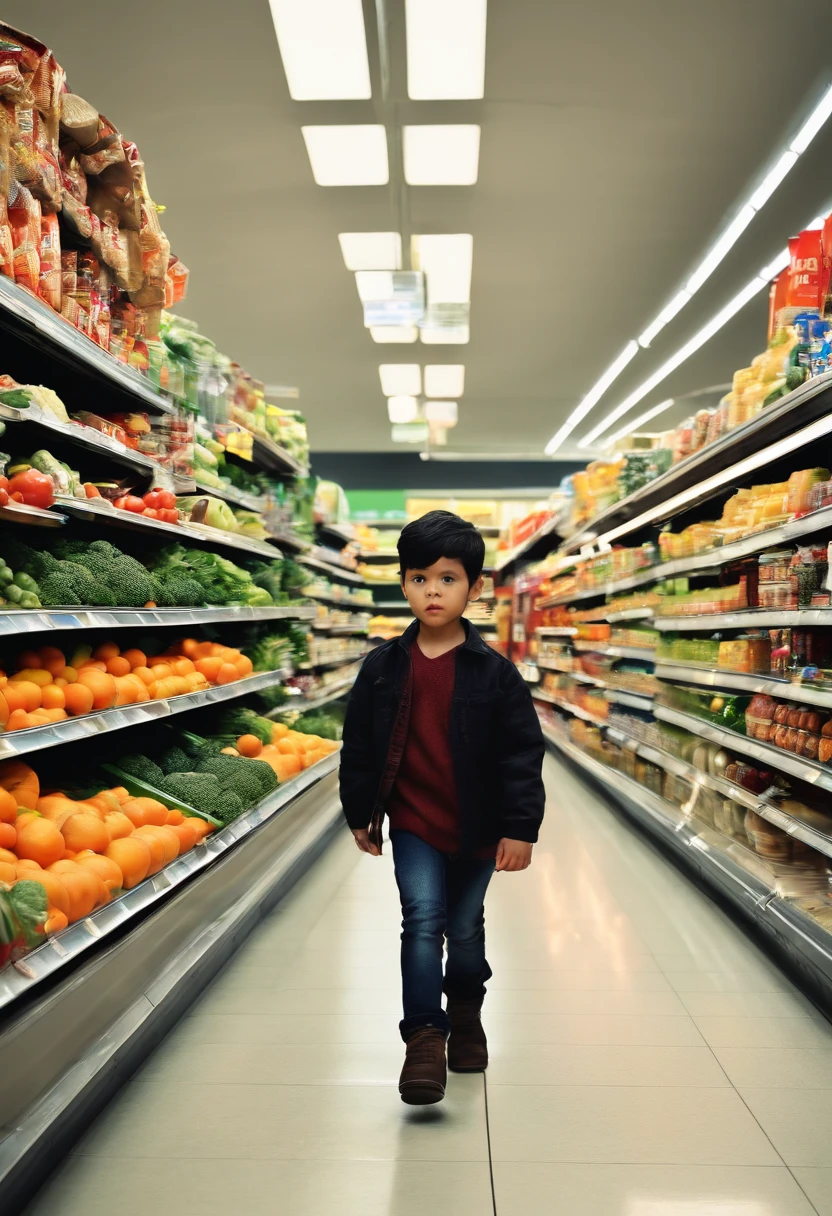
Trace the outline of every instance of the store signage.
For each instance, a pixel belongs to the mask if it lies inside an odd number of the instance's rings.
[[[424,275],[418,271],[394,271],[373,276],[379,291],[378,298],[363,300],[365,327],[414,325],[422,323],[425,312],[425,298]]]

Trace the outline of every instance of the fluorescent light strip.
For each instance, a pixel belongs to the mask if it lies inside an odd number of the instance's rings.
[[[472,124],[446,124],[442,125],[405,125],[403,133],[403,158],[405,181],[412,186],[470,186],[477,182],[480,141],[480,126]]]
[[[372,95],[362,5],[361,0],[269,0],[290,95],[296,101],[369,99]]]
[[[607,439],[606,446],[611,447],[620,440],[675,404],[675,398],[669,398],[644,413],[634,420],[628,423]]]
[[[419,364],[383,364],[378,367],[383,395],[390,397],[394,397],[402,395],[417,396],[421,393],[421,370]]]
[[[573,411],[548,443],[545,449],[546,455],[552,455],[590,411],[606,390],[635,356],[638,351],[638,343],[631,340],[621,353]]]
[[[406,0],[406,29],[408,96],[415,100],[450,100],[483,98],[484,88],[487,0]]]
[[[461,365],[442,364],[440,365],[427,365],[424,369],[424,388],[425,396],[431,398],[457,398],[463,395],[464,391],[465,367]]]
[[[369,326],[369,332],[373,341],[380,344],[393,344],[397,343],[408,344],[416,342],[419,336],[419,329],[415,326]]]
[[[588,433],[579,443],[579,448],[587,448],[616,421],[631,409],[679,366],[699,349],[757,294],[769,285],[768,279],[758,275],[684,345],[680,348],[650,377]]]
[[[389,179],[386,130],[382,124],[302,126],[301,130],[305,141],[315,182],[324,187],[385,185]]]
[[[340,233],[338,237],[346,267],[350,271],[391,271],[401,269],[402,259],[402,250],[401,235],[397,232],[366,232],[364,233]]]
[[[793,167],[832,113],[832,85],[826,92],[789,147],[781,156],[722,235],[708,252],[690,277],[686,285],[643,332],[639,339],[639,346],[648,347],[658,334],[682,309],[713,273],[748,226],[756,213],[762,208]]]

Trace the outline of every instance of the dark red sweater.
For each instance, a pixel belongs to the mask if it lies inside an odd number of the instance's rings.
[[[457,853],[462,845],[457,791],[450,742],[450,717],[455,678],[456,648],[433,659],[426,657],[415,640],[410,649],[412,672],[412,695],[407,738],[396,780],[386,806],[391,829],[409,831],[446,855]]]

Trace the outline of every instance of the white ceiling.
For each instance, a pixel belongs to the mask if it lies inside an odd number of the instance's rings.
[[[393,449],[377,371],[380,362],[466,363],[466,387],[451,445],[466,451],[540,452],[557,427],[631,337],[638,335],[671,296],[796,130],[828,80],[832,46],[828,0],[806,0],[791,12],[780,0],[589,0],[489,0],[485,101],[410,102],[405,93],[403,0],[388,0],[394,104],[381,112],[374,4],[365,1],[374,101],[294,102],[289,98],[267,0],[143,0],[138,7],[86,0],[82,16],[63,0],[6,0],[2,18],[48,42],[67,71],[72,89],[86,96],[140,146],[168,236],[193,273],[185,312],[228,353],[269,384],[299,385],[314,449],[348,451]],[[353,277],[344,266],[336,234],[401,228],[407,233],[471,232],[475,240],[469,346],[378,346],[365,331]],[[322,188],[314,184],[300,128],[305,123],[386,121],[394,123],[477,122],[483,126],[478,184],[472,187],[433,188]],[[576,438],[659,365],[782,248],[786,238],[832,201],[832,121],[694,301],[629,368],[576,434]],[[765,344],[766,300],[760,297],[638,407],[636,413],[669,395],[724,381]]]

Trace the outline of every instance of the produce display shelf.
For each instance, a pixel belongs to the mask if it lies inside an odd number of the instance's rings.
[[[815,442],[832,431],[832,413],[829,390],[832,386],[832,371],[811,379],[751,419],[675,465],[666,473],[600,513],[561,546],[561,553],[571,553],[595,542],[609,543],[650,523],[665,519],[677,511],[713,494],[715,489],[737,483],[747,474],[782,456]]]
[[[706,614],[675,616],[655,616],[654,628],[663,632],[714,632],[726,629],[801,627],[832,625],[832,608],[784,610],[754,609],[717,614]]]
[[[379,606],[370,601],[362,600],[349,595],[339,597],[312,590],[303,590],[304,597],[326,605],[341,608],[349,608],[360,609],[372,613]]]
[[[374,601],[373,608],[378,612],[388,613],[393,612],[402,612],[411,613],[412,611],[408,602],[403,597],[401,600],[385,601]]]
[[[261,513],[267,509],[267,500],[260,496],[243,491],[229,484],[224,484],[218,487],[207,484],[196,477],[195,482],[196,489],[204,494],[218,498],[249,511]]]
[[[347,679],[334,683],[309,697],[301,695],[292,698],[290,702],[273,710],[266,715],[270,720],[276,720],[284,712],[295,712],[299,711],[308,712],[318,709],[347,694],[355,682],[354,674]]]
[[[55,502],[59,510],[87,522],[103,523],[114,528],[121,529],[155,532],[176,538],[183,542],[207,542],[252,554],[268,560],[274,560],[275,553],[268,543],[201,524],[170,524],[125,510],[103,505],[103,499],[81,499],[58,497]]]
[[[589,713],[581,707],[561,700],[545,690],[541,689],[532,689],[532,699],[543,700],[556,706],[560,709],[598,727],[606,726],[605,720]]]
[[[253,432],[254,436],[253,451],[253,462],[267,470],[299,477],[307,477],[309,472],[308,466],[303,465],[285,449],[270,438]]]
[[[4,275],[0,281],[0,322],[4,327],[19,331],[19,336],[29,343],[38,345],[50,355],[71,366],[74,371],[81,369],[105,380],[134,398],[134,408],[172,414],[176,412],[176,405],[157,392],[139,373],[119,361],[66,321],[48,305]]]
[[[645,648],[615,645],[610,643],[580,640],[572,642],[576,651],[583,653],[598,653],[617,658],[623,658],[651,662],[656,662],[655,651]]]
[[[301,792],[335,770],[340,762],[337,751],[280,785],[258,804],[147,879],[82,920],[51,936],[40,946],[0,972],[0,1010],[25,995],[107,937],[117,932],[131,919],[146,911],[208,866],[280,811]]]
[[[361,561],[369,563],[390,563],[399,561],[399,556],[397,552],[361,551],[358,556]]]
[[[318,524],[318,533],[322,538],[331,537],[341,547],[354,542],[355,538],[355,525],[350,523],[334,524]]]
[[[24,410],[14,409],[0,403],[0,420],[14,424],[31,424],[45,429],[61,438],[106,456],[161,482],[172,481],[174,491],[181,494],[190,492],[194,483],[191,479],[170,474],[153,458],[128,447],[112,437],[80,423],[64,423],[54,416],[34,403]]]
[[[361,518],[352,521],[352,527],[359,526],[364,526],[379,529],[393,529],[400,531],[411,521],[407,518],[396,519],[384,518]]]
[[[652,711],[653,703],[653,695],[636,693],[631,691],[611,687],[607,687],[604,695],[609,702],[644,711]]]
[[[819,687],[812,681],[799,682],[711,668],[691,663],[656,660],[655,673],[659,678],[673,682],[682,682],[710,688],[740,690],[758,694],[765,694],[808,705],[815,705],[832,708],[832,687]]]
[[[44,509],[15,502],[10,502],[4,506],[0,506],[0,518],[10,523],[17,523],[27,526],[37,526],[51,528],[59,528],[65,525],[68,517],[51,509]]]
[[[366,586],[370,585],[360,574],[340,566],[336,566],[313,556],[302,554],[298,559],[300,563],[312,569],[317,570],[327,575],[330,580],[339,581],[358,586]]]
[[[703,738],[721,745],[727,749],[750,756],[770,767],[791,775],[819,788],[832,792],[832,767],[798,756],[772,745],[714,725],[692,715],[656,703],[654,707],[655,717],[682,727]]]
[[[574,637],[578,631],[573,627],[540,626],[535,630],[535,634],[539,637],[562,637],[567,638]]]
[[[347,656],[342,656],[338,658],[314,663],[303,663],[297,664],[297,671],[301,673],[303,672],[333,670],[361,661],[370,652],[369,648],[363,650],[359,653]]]
[[[340,551],[324,546],[309,544],[296,534],[288,530],[277,534],[275,538],[280,541],[285,538],[287,543],[301,549],[310,557],[341,569],[356,573],[356,565],[354,561],[345,560]]]
[[[756,874],[751,873],[717,845],[714,833],[682,818],[678,809],[617,770],[608,769],[544,724],[543,731],[550,744],[603,787],[613,802],[621,806],[639,826],[669,849],[685,869],[691,870],[724,898],[728,899],[765,937],[773,948],[779,963],[787,963],[797,978],[825,1008],[832,1002],[832,935],[792,900],[779,896]]]
[[[219,622],[248,623],[278,620],[313,621],[317,610],[309,605],[256,607],[226,605],[209,607],[140,609],[120,608],[60,608],[16,609],[7,605],[0,614],[0,635],[15,635],[57,629],[152,627],[181,627]]]
[[[153,700],[94,712],[57,722],[0,734],[0,760],[23,755],[46,748],[144,724],[176,714],[241,697],[253,692],[281,683],[290,675],[290,671],[281,669],[269,672],[256,673],[228,684],[164,699]]]

